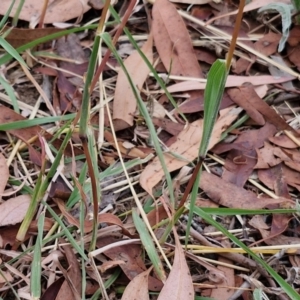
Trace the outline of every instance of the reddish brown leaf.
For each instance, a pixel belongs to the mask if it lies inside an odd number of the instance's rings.
[[[184,129],[184,125],[179,123],[176,123],[168,119],[164,119],[152,118],[152,120],[153,124],[159,127],[160,127],[169,133],[173,135],[177,135]]]
[[[25,44],[40,38],[62,31],[62,29],[57,28],[53,27],[41,28],[36,28],[32,29],[28,28],[13,28],[11,29],[7,27],[5,27],[5,31],[6,30],[10,29],[8,36],[6,38],[7,41],[15,48],[19,47]]]
[[[289,34],[288,39],[287,41],[289,45],[295,47],[293,46],[297,46],[300,42],[300,25],[296,25],[290,30]]]
[[[300,242],[300,238],[290,236],[278,235],[272,235],[268,229],[269,227],[266,225],[262,215],[255,215],[249,222],[250,225],[255,228],[258,229],[261,234],[263,239],[262,241],[268,245],[285,245],[289,244],[290,245],[295,244],[299,244]]]
[[[232,208],[253,209],[259,209],[264,208],[270,205],[277,205],[287,203],[289,203],[289,200],[285,198],[274,199],[268,198],[259,198],[253,193],[242,188],[238,187],[234,184],[227,182],[223,180],[217,176],[206,172],[202,172],[200,183],[200,188],[215,202],[223,206]]]
[[[251,113],[252,118],[255,109],[259,114],[263,115],[266,120],[277,127],[278,130],[288,130],[293,132],[298,137],[298,133],[290,126],[265,102],[259,97],[255,91],[254,87],[250,84],[245,85],[238,88],[232,89],[228,92],[232,100],[245,109],[247,113]],[[259,121],[257,113],[255,116],[256,117],[255,121]]]
[[[234,271],[232,268],[225,266],[219,265],[217,268],[223,272],[224,272],[224,276],[226,276],[226,281],[218,282],[217,282],[213,284],[217,287],[216,288],[212,290],[210,297],[214,299],[222,300],[226,300],[230,298],[233,294],[234,290],[227,287],[231,287],[235,286],[235,280]],[[222,257],[219,257],[218,260],[219,261],[228,265],[233,263],[232,261]]]
[[[32,198],[28,195],[21,195],[14,198],[7,200],[0,205],[0,226],[4,226],[18,223],[22,221],[26,213],[30,203],[31,199]]]
[[[62,0],[60,1],[50,0],[48,5],[49,9],[47,9],[44,21],[44,23],[64,22],[71,19],[76,18],[80,16],[85,12],[91,8],[87,4],[87,0],[82,1],[72,0]],[[43,2],[39,0],[26,0],[26,2],[23,6],[18,17],[20,20],[24,20],[30,22],[34,19],[36,19],[40,16],[43,9]],[[9,9],[11,4],[11,0],[2,0],[0,8],[0,14],[4,16]],[[16,2],[10,14],[11,18],[15,15],[18,7],[18,2]]]
[[[50,140],[54,137],[49,133],[44,131],[43,127],[37,126],[33,126],[31,127],[18,129],[8,130],[7,131],[21,140],[26,143],[30,140],[35,138],[32,143],[33,145],[40,146],[40,142],[38,138],[37,139],[38,134],[44,133],[44,137],[48,140]],[[13,122],[17,121],[26,120],[26,118],[5,106],[1,106],[0,124],[4,124]],[[69,144],[65,151],[65,155],[70,156],[74,155]],[[55,139],[52,144],[58,149],[61,145],[61,140]],[[82,151],[75,147],[73,147],[75,155],[82,154]]]
[[[267,169],[274,166],[279,164],[282,160],[281,159],[274,156],[274,147],[269,144],[270,143],[265,142],[264,146],[262,149],[258,149],[257,152],[257,162],[254,168],[255,169]]]
[[[9,176],[9,169],[8,169],[5,157],[0,153],[0,174],[1,178],[0,185],[0,204],[1,202],[2,196],[4,192]]]
[[[139,274],[135,277],[130,282],[127,286],[122,296],[121,300],[130,300],[134,299],[145,300],[149,300],[148,285],[148,279],[149,273],[151,269],[149,269]]]
[[[222,175],[222,178],[230,182],[235,184],[240,187],[243,187],[245,183],[248,179],[252,172],[257,162],[256,157],[256,149],[260,148],[264,145],[264,141],[275,134],[276,130],[274,126],[268,123],[266,125],[258,130],[253,130],[245,131],[236,139],[234,143],[229,144],[223,143],[216,146],[213,150],[215,153],[219,154],[224,152],[230,150],[230,151],[225,161],[224,171]]]
[[[3,227],[0,228],[0,248],[6,248],[9,244],[13,249],[15,244],[17,244],[16,237],[20,227],[20,223],[15,225],[11,225]],[[38,230],[37,224],[37,220],[33,220],[30,225],[29,229],[26,234],[24,241],[25,241],[31,237],[32,235],[36,235],[36,234]],[[54,223],[52,219],[48,218],[45,218],[45,221],[43,231],[47,232],[51,229]]]
[[[245,110],[249,116],[253,120],[259,125],[263,125],[265,124],[265,120],[261,113],[256,109],[250,101],[248,101],[250,94],[248,97],[249,91],[246,89],[232,88],[227,90],[228,95],[229,95],[233,102],[234,102]]]
[[[81,299],[82,281],[81,272],[79,264],[75,254],[74,253],[71,246],[69,245],[64,245],[63,247],[65,255],[67,259],[69,266],[66,276],[67,276],[66,280],[63,283],[57,296],[55,300],[78,299],[78,295]]]
[[[194,290],[192,278],[185,258],[184,252],[180,243],[178,237],[176,237],[176,245],[173,265],[170,273],[158,297],[158,300],[169,300],[171,296],[171,298],[175,300],[183,300],[181,299],[190,300],[194,300]]]
[[[299,71],[300,69],[300,45],[295,46],[297,47],[287,47],[288,57],[291,62],[296,66]]]
[[[98,215],[98,223],[106,223],[114,225],[118,225],[122,230],[124,234],[128,236],[132,236],[129,232],[123,225],[122,221],[116,216],[112,214],[108,213],[103,213]],[[74,225],[78,228],[80,228],[80,223],[78,219],[77,219],[68,212],[66,207],[64,203],[61,199],[57,198],[58,199],[54,199],[63,215],[66,218],[70,224]],[[84,225],[84,229],[85,233],[91,232],[93,228],[93,220],[85,220]]]
[[[295,143],[288,137],[284,134],[282,134],[278,136],[273,136],[269,137],[269,141],[276,145],[280,147],[291,149],[295,149],[298,148],[298,145]]]
[[[48,287],[44,293],[41,298],[41,300],[51,300],[56,299],[56,297],[61,288],[62,284],[63,284],[65,280],[66,279],[62,276],[54,282]]]
[[[134,244],[130,245],[130,247],[125,245],[123,246],[119,246],[109,249],[103,253],[112,260],[121,260],[125,263],[120,264],[120,266],[123,271],[128,278],[128,279],[132,280],[139,274],[145,271],[146,269],[145,265],[141,257],[142,250],[140,245]],[[149,290],[154,291],[160,291],[162,287],[162,282],[155,278],[150,275],[148,281],[148,286]],[[99,238],[97,241],[97,247],[100,248],[113,243],[119,241],[119,240],[112,237],[108,237]]]
[[[143,149],[136,147],[134,147],[130,149],[128,149],[123,146],[123,141],[118,141],[118,145],[121,152],[123,154],[129,157],[138,158],[144,158],[148,156],[149,154],[149,152],[147,150],[147,148]],[[113,136],[109,131],[105,131],[104,134],[105,138],[112,146],[116,148],[116,147]],[[151,154],[151,151],[150,152]]]
[[[253,48],[260,53],[264,55],[269,56],[277,52],[277,49],[281,36],[280,34],[276,34],[272,32],[269,32],[269,33],[265,35],[260,39],[256,42],[254,43]],[[236,74],[240,74],[245,71],[249,71],[250,66],[256,61],[254,59],[251,63],[250,61],[243,58],[240,58],[237,62],[237,63],[234,70]]]
[[[172,75],[196,77],[197,78],[202,78],[203,76],[200,66],[197,60],[189,34],[185,24],[182,18],[178,13],[174,5],[167,0],[159,0],[154,3],[152,12],[153,20],[152,27],[155,45],[162,61],[165,67]]]

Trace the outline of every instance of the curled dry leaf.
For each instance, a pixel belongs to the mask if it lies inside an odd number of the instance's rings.
[[[20,223],[23,219],[26,213],[30,203],[31,197],[28,195],[21,195],[14,198],[12,198],[6,201],[0,205],[0,226],[10,225],[18,223]]]
[[[113,120],[121,120],[117,123],[119,124],[118,129],[121,130],[133,125],[134,114],[136,110],[137,102],[133,92],[126,75],[122,69],[120,69],[117,80],[115,93],[113,107]],[[138,89],[142,88],[143,84],[147,77],[149,72],[149,69],[145,62],[138,52],[139,51],[135,51],[123,62],[131,78],[133,83]],[[152,50],[153,40],[152,34],[150,34],[146,43],[142,46],[141,50],[150,62],[151,64],[153,60],[153,54]]]
[[[162,61],[166,69],[173,75],[194,77],[198,78],[203,76],[202,71],[199,64],[186,26],[182,18],[178,13],[174,5],[167,0],[159,0],[154,3],[152,12],[153,18],[153,22],[152,27],[155,45]]]
[[[149,299],[148,286],[148,278],[151,268],[150,269],[143,272],[134,277],[127,286],[125,290],[121,299],[122,300],[133,300],[131,299],[147,300]]]
[[[49,0],[48,6],[44,20],[46,24],[57,22],[64,22],[71,19],[76,18],[80,16],[91,8],[88,4],[87,5],[88,0],[80,0],[82,1],[74,0],[62,0],[58,1],[54,0]],[[19,19],[24,20],[29,22],[33,19],[38,19],[40,16],[43,9],[44,2],[39,0],[26,0],[20,12]],[[11,0],[2,0],[0,8],[0,14],[5,15],[9,8],[12,2]],[[10,14],[11,18],[15,15],[16,11],[21,0],[17,0]]]
[[[178,237],[176,237],[176,244],[174,260],[173,266],[168,278],[167,278],[166,282],[159,295],[158,300],[170,300],[168,299],[177,300],[183,300],[181,299],[190,300],[194,300],[194,290],[192,278],[185,258],[184,252],[180,243]]]
[[[0,202],[6,186],[9,176],[9,171],[7,166],[5,157],[0,153],[0,173],[1,177],[0,186]]]
[[[170,152],[164,154],[164,158],[168,171],[170,172],[178,169],[192,161],[198,156],[198,148],[201,140],[203,127],[203,120],[197,120],[191,124],[179,134],[176,141],[169,147]],[[164,175],[162,167],[158,158],[156,157],[151,164],[148,165],[141,174],[140,181],[141,186],[152,196],[152,188],[161,180]],[[221,116],[216,122],[209,145],[209,149],[219,142],[222,133],[237,117],[241,110],[236,108],[229,108],[226,113]],[[171,151],[185,158],[183,159],[179,159],[172,155]]]

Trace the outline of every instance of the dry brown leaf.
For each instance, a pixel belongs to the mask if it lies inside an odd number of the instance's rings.
[[[62,0],[58,1],[54,0],[49,0],[48,6],[44,20],[44,23],[47,24],[57,22],[64,22],[71,19],[76,18],[80,16],[91,8],[87,3],[87,0],[80,0],[82,1],[74,0]],[[26,0],[20,12],[19,19],[24,20],[29,22],[40,17],[43,8],[44,2],[39,0]],[[2,0],[0,7],[0,15],[5,15],[9,8],[12,2],[11,0]],[[10,14],[11,18],[15,15],[16,11],[21,0],[17,0]]]
[[[14,198],[12,198],[4,202],[0,205],[0,226],[11,225],[18,223],[20,223],[23,219],[26,213],[30,203],[31,199],[32,198],[28,195],[21,195]]]
[[[212,290],[210,297],[214,299],[222,300],[226,300],[230,298],[233,294],[234,290],[229,288],[235,286],[235,279],[234,272],[233,268],[232,268],[225,266],[219,265],[217,268],[223,272],[226,279],[226,281],[224,282],[217,282],[213,284],[217,287],[216,288]],[[233,263],[233,261],[227,259],[219,256],[218,261],[220,262],[229,265]]]
[[[143,300],[149,300],[148,285],[148,277],[151,270],[151,267],[150,269],[143,272],[134,277],[127,286],[122,296],[121,300],[130,300],[134,299]]]
[[[246,89],[242,91],[238,88],[231,88],[226,90],[228,94],[232,100],[233,101],[245,110],[251,119],[255,121],[258,125],[263,125],[265,124],[265,120],[261,113],[258,112],[252,104],[247,98],[248,94],[246,93]],[[246,100],[245,102],[245,98],[246,96]],[[244,91],[244,95],[243,92],[243,91]]]
[[[178,154],[184,157],[186,160],[181,160],[168,153],[164,154],[164,158],[168,171],[171,172],[180,168],[196,158],[198,154],[198,149],[202,136],[203,120],[197,120],[191,124],[179,134],[176,141],[169,147],[170,151]],[[151,164],[148,165],[141,174],[140,181],[141,186],[152,196],[152,188],[161,180],[164,175],[159,159],[156,157]],[[241,109],[233,108],[227,108],[227,113],[221,116],[216,122],[209,145],[210,150],[219,140],[222,133],[237,117]]]
[[[155,45],[162,61],[166,69],[173,75],[194,77],[199,78],[203,78],[203,74],[194,51],[190,36],[182,17],[178,13],[175,6],[167,0],[158,0],[154,3],[152,12],[153,20],[152,27]]]
[[[9,176],[9,170],[7,166],[5,157],[0,153],[0,174],[1,178],[0,185],[0,203],[2,199],[2,196],[4,192]]]
[[[275,2],[290,4],[290,0],[263,0],[265,1],[258,0],[254,0],[247,4],[246,4],[243,10],[244,13],[250,11],[257,9],[263,6],[265,6],[271,3],[277,3]],[[209,20],[209,22],[206,22],[209,24],[213,22],[218,19],[223,18],[228,16],[237,14],[238,13],[238,9],[233,11],[232,12],[221,15],[218,16]]]
[[[136,109],[137,104],[137,100],[136,100],[130,84],[124,71],[121,68],[118,74],[113,105],[113,120],[121,120],[123,126],[118,128],[119,130],[124,129],[128,127],[133,125],[133,120]],[[145,62],[138,52],[139,51],[135,51],[123,62],[131,78],[133,83],[138,89],[142,88],[143,84],[147,77],[149,72],[149,69]],[[153,42],[153,38],[152,34],[150,34],[147,41],[141,48],[141,50],[150,62],[151,64],[153,60],[153,54],[152,50]]]
[[[4,29],[10,29],[8,36],[6,38],[7,41],[15,48],[19,47],[25,44],[35,40],[46,36],[52,34],[62,31],[62,29],[56,28],[55,27],[39,28],[32,29],[28,28],[7,28],[7,27]]]
[[[7,132],[13,135],[26,143],[32,139],[32,144],[40,147],[40,140],[37,138],[38,134],[42,134],[47,140],[52,140],[54,136],[47,132],[40,126],[37,125],[26,128],[15,129],[11,130],[7,130]],[[7,107],[0,105],[0,124],[5,124],[17,121],[21,121],[26,120],[22,115],[17,113],[13,110]],[[65,150],[65,155],[71,157],[75,154],[76,155],[82,154],[82,150],[80,150],[76,147],[73,147],[73,151],[70,145],[68,144]],[[57,138],[51,143],[58,149],[60,148],[62,141]]]
[[[294,149],[298,148],[298,145],[292,141],[289,137],[284,134],[281,134],[283,135],[269,137],[269,141],[278,146],[281,147],[289,149]],[[299,130],[298,132],[300,133]]]
[[[143,149],[143,148],[134,147],[130,149],[126,149],[123,144],[123,141],[118,141],[118,146],[122,154],[130,157],[137,158],[146,158],[151,152],[151,151],[149,152],[147,148]],[[116,147],[115,142],[113,136],[110,132],[106,130],[104,133],[105,138],[115,149]]]
[[[260,53],[266,56],[269,56],[277,52],[277,49],[281,36],[282,35],[271,32],[270,32],[266,34],[256,42],[253,44],[253,48]],[[245,71],[247,71],[247,73],[254,62],[255,64],[255,59],[250,62],[250,61],[243,58],[238,59],[238,60],[234,69],[235,74],[239,74]]]
[[[1,285],[6,283],[9,282],[13,282],[14,278],[12,276],[10,272],[2,270],[1,273],[0,279],[0,283]]]
[[[124,227],[122,222],[117,216],[110,213],[100,213],[102,214],[98,214],[98,223],[105,223],[119,226],[122,230],[123,234],[128,236],[132,236],[126,228]],[[67,208],[62,200],[58,198],[54,199],[54,200],[57,204],[61,212],[70,224],[75,226],[80,229],[80,221],[68,212]],[[87,233],[91,232],[93,228],[93,220],[85,220],[84,223],[84,232]]]
[[[51,300],[55,299],[57,295],[60,290],[63,283],[64,283],[65,279],[62,275],[61,277],[52,283],[45,291],[42,296],[40,300]]]
[[[171,2],[178,3],[190,4],[197,5],[201,5],[209,3],[213,1],[214,0],[170,0]]]
[[[273,136],[276,132],[275,126],[267,123],[263,127],[257,130],[253,130],[243,131],[233,143],[221,143],[216,146],[213,150],[213,152],[218,154],[230,150],[230,151],[226,158],[222,178],[229,182],[234,183],[236,186],[243,187],[245,183],[249,177],[252,173],[255,166],[257,162],[255,149],[263,147],[264,143],[268,138],[269,136]]]
[[[261,209],[271,205],[285,204],[290,203],[289,199],[283,198],[274,199],[270,198],[259,198],[253,193],[226,181],[215,175],[211,174],[207,172],[203,172],[201,176],[199,187],[209,196],[211,200],[212,200],[220,205],[231,208],[252,209]]]
[[[226,87],[235,87],[240,86],[245,83],[250,83],[255,86],[258,86],[264,84],[264,85],[277,83],[281,83],[293,80],[295,78],[291,76],[289,76],[278,78],[273,78],[275,77],[269,75],[253,76],[242,76],[228,75],[226,83]],[[206,86],[206,82],[185,81],[181,81],[183,82],[177,83],[168,87],[168,91],[171,93],[181,92],[185,91],[196,90],[204,90]]]
[[[128,278],[128,279],[133,280],[134,277],[146,270],[146,267],[142,259],[141,254],[142,252],[141,245],[133,244],[129,246],[127,245],[117,246],[104,251],[104,254],[112,260],[116,261],[117,260],[121,260],[125,263],[119,264],[120,267]],[[148,289],[151,291],[160,291],[162,287],[162,282],[155,277],[149,276],[148,281]],[[100,248],[112,243],[120,241],[120,240],[111,236],[106,236],[97,239],[97,247]]]
[[[261,119],[261,115],[269,122],[274,125],[275,125],[278,130],[288,130],[293,132],[297,137],[298,134],[291,126],[287,124],[285,120],[280,117],[271,107],[258,96],[252,84],[246,84],[240,87],[231,89],[227,91],[233,101],[246,110],[249,115],[250,113],[257,123]]]
[[[265,142],[265,144],[263,148],[255,150],[257,151],[257,162],[254,168],[255,169],[267,169],[274,166],[278,164],[282,161],[281,159],[274,156],[274,147],[269,144],[270,143]]]
[[[176,244],[174,259],[173,265],[170,273],[158,297],[158,300],[170,300],[168,299],[177,300],[194,300],[194,293],[195,295],[192,278],[185,258],[184,252],[177,236],[175,236]]]
[[[63,283],[58,294],[55,299],[56,300],[78,299],[78,296],[82,294],[82,279],[80,266],[76,256],[71,246],[69,245],[64,245],[63,247],[69,266],[68,270],[65,275],[68,277]],[[63,243],[66,241],[62,240],[60,241]]]

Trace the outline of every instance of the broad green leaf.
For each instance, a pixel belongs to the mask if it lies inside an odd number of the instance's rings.
[[[199,155],[201,157],[205,157],[208,147],[210,139],[217,116],[219,109],[220,103],[223,95],[227,77],[228,73],[226,66],[226,62],[223,60],[217,60],[212,66],[209,71],[207,79],[207,82],[204,94],[204,122],[202,138],[200,146]]]

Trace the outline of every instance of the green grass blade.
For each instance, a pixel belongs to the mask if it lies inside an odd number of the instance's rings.
[[[4,88],[6,90],[7,94],[9,97],[12,103],[13,107],[15,111],[15,112],[20,113],[20,111],[17,98],[16,97],[13,89],[11,85],[0,75],[0,83]]]
[[[25,2],[25,0],[20,0],[19,4],[15,12],[12,23],[13,26],[17,26],[18,21],[19,17],[20,14],[22,9]]]
[[[146,226],[143,221],[139,216],[135,208],[132,211],[133,221],[138,232],[143,245],[152,263],[156,273],[159,278],[160,279],[164,281],[165,277],[163,268],[162,264],[158,255],[154,244],[151,236],[148,231]]]
[[[257,210],[251,209],[244,209],[224,208],[206,208],[202,207],[200,208],[208,214],[223,216],[247,215],[260,215],[281,214],[290,214],[297,213],[297,209],[275,209],[271,210],[263,209],[255,209]],[[199,209],[199,207],[195,206],[194,211],[196,214]],[[189,208],[189,205],[186,205],[187,208]]]
[[[141,98],[140,94],[136,87],[133,83],[122,60],[117,51],[113,45],[111,41],[110,35],[107,33],[103,33],[101,36],[103,40],[111,50],[118,62],[122,68],[129,82],[137,102],[139,109],[140,113],[142,114],[144,118],[150,133],[157,155],[159,159],[166,178],[169,193],[170,197],[170,201],[174,208],[175,205],[175,199],[172,181],[171,177],[164,160],[164,156],[157,136],[156,131],[151,118],[149,114],[145,104]]]
[[[22,65],[27,68],[28,68],[27,64],[25,62],[18,52],[2,37],[0,35],[0,47],[1,45],[6,52],[7,52],[14,58]]]
[[[11,12],[12,9],[14,5],[16,0],[13,0],[11,3],[10,7],[8,9],[5,14],[2,18],[0,22],[0,30],[1,30],[7,21]]]
[[[69,120],[74,119],[75,115],[76,114],[70,114],[66,115],[60,116],[55,116],[39,118],[31,119],[27,119],[19,121],[11,122],[3,124],[0,124],[0,131],[4,131],[18,129],[31,127],[36,125],[40,125],[49,123],[53,123],[57,121],[65,121]]]
[[[15,49],[18,53],[20,53],[26,50],[34,47],[40,44],[56,39],[69,34],[84,31],[89,29],[93,29],[97,28],[97,25],[88,25],[90,26],[86,26],[74,28],[55,33],[41,38],[35,40],[19,47]],[[12,59],[12,55],[8,52],[0,58],[0,65],[6,64],[8,62]]]
[[[76,241],[72,235],[72,234],[65,225],[61,219],[55,212],[48,203],[42,200],[41,201],[41,202],[47,209],[51,215],[59,225],[64,231],[65,234],[71,245],[79,254],[85,261],[89,261],[89,259],[81,248]]]
[[[262,259],[258,256],[236,237],[201,209],[199,207],[197,210],[197,214],[207,222],[211,225],[213,226],[220,231],[239,247],[243,249],[246,252],[258,263],[272,276],[274,280],[276,280],[283,290],[290,298],[291,299],[300,299],[299,295],[281,276]]]
[[[189,244],[188,243],[189,236],[194,212],[198,192],[199,183],[202,171],[202,166],[201,164],[200,169],[197,175],[194,183],[193,186],[191,194],[191,198],[189,207],[190,207],[188,215],[187,227],[186,230],[185,241],[185,245]]]
[[[38,223],[38,234],[36,240],[35,247],[34,245],[33,259],[31,268],[32,272],[30,280],[31,292],[32,298],[35,299],[39,299],[41,296],[42,291],[41,288],[41,251],[43,236],[44,223],[45,219],[45,214],[43,213],[39,216]]]
[[[202,137],[199,149],[199,163],[204,160],[207,153],[210,140],[217,117],[221,101],[224,91],[227,78],[228,72],[225,61],[221,60],[217,60],[212,66],[208,74],[207,82],[204,94],[204,113],[203,128]],[[194,182],[192,190],[190,204],[190,208],[188,218],[186,234],[185,239],[185,245],[187,245],[196,201],[198,192],[200,177],[202,169],[202,164]]]

